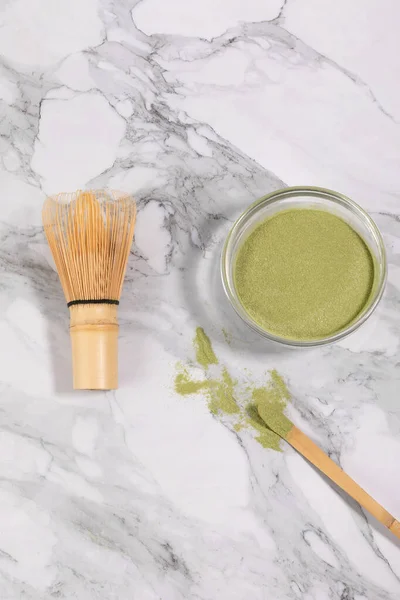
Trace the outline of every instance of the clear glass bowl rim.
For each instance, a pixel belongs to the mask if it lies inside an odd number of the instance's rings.
[[[371,217],[355,202],[343,194],[326,188],[311,186],[292,186],[276,190],[258,199],[247,208],[238,218],[233,225],[224,243],[221,256],[221,277],[224,290],[234,310],[248,326],[262,336],[270,340],[287,346],[308,347],[315,347],[329,344],[339,341],[359,328],[372,314],[382,297],[385,288],[387,276],[387,263],[385,246],[380,231]],[[297,340],[281,337],[268,332],[256,323],[247,313],[240,302],[238,296],[230,284],[228,273],[231,268],[231,261],[230,250],[244,223],[264,205],[279,202],[280,200],[298,196],[311,196],[328,199],[350,210],[372,233],[376,241],[380,254],[378,258],[381,268],[381,272],[377,287],[368,307],[354,322],[344,329],[332,335],[320,339],[310,340]]]

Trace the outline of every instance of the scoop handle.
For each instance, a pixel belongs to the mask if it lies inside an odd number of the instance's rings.
[[[362,488],[318,447],[314,442],[297,427],[293,426],[285,438],[287,442],[301,454],[311,463],[343,490],[386,527],[400,540],[400,522]]]

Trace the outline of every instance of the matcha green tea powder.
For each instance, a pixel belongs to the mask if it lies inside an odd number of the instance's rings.
[[[218,360],[215,354],[213,349],[209,338],[202,327],[196,327],[196,335],[194,340],[194,344],[196,352],[196,359],[199,364],[205,368],[207,368],[211,364],[218,364]]]
[[[366,304],[371,294],[374,278],[374,264],[372,256],[365,242],[345,221],[326,211],[314,209],[291,209],[277,213],[257,226],[239,249],[235,267],[235,284],[240,301],[247,312],[261,327],[278,336],[301,340],[319,339],[333,334],[344,328],[354,320]]]
[[[273,422],[275,428],[279,433],[285,429],[288,420],[284,413],[286,406],[286,401],[290,399],[290,395],[283,379],[274,369],[270,373],[270,378],[264,386],[258,387],[250,383],[243,389],[240,385],[239,381],[233,378],[226,366],[215,367],[219,361],[213,349],[210,339],[202,328],[197,327],[193,342],[196,352],[196,364],[203,368],[203,379],[198,379],[193,377],[188,367],[178,363],[174,384],[175,391],[182,396],[189,396],[202,395],[205,399],[211,413],[218,418],[228,417],[235,433],[245,429],[251,429],[255,434],[255,440],[265,448],[280,451],[280,437],[266,425],[262,418],[263,414],[268,414],[268,418]]]

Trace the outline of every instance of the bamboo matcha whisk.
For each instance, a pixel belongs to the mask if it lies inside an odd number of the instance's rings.
[[[117,311],[127,262],[133,237],[136,215],[136,206],[132,197],[119,193],[99,190],[62,194],[47,199],[43,207],[42,216],[45,232],[56,266],[70,312],[70,325],[73,365],[73,389],[114,389],[118,387],[118,361],[117,348],[118,328]]]

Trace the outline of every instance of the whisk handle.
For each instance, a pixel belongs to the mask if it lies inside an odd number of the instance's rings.
[[[72,351],[73,373],[73,389],[82,389],[103,390],[116,389],[118,385],[118,331],[117,306],[108,304],[81,304],[70,306],[70,328]]]

